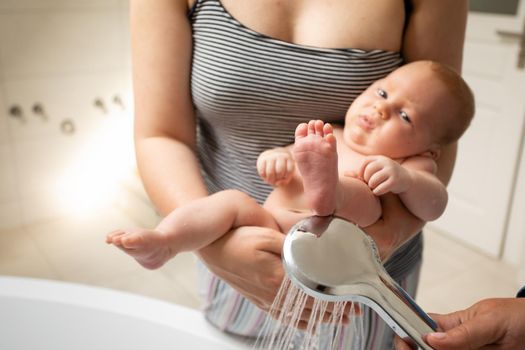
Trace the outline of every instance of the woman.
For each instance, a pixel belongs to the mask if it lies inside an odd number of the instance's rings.
[[[131,7],[136,152],[139,170],[149,196],[163,215],[177,207],[211,192],[228,188],[240,189],[262,202],[271,189],[258,178],[254,160],[262,150],[291,143],[295,126],[305,120],[321,118],[330,123],[343,123],[345,109],[362,90],[406,61],[426,59],[440,61],[460,71],[467,10],[467,0],[375,0],[331,1],[294,0],[282,1],[246,0],[132,0]],[[271,304],[283,277],[280,255],[284,235],[266,228],[246,227],[235,231],[200,251],[199,255],[210,270],[227,284],[202,269],[202,283],[206,301],[206,317],[216,326],[229,332],[249,336],[257,335],[266,311]],[[409,292],[415,293],[422,247],[419,232],[423,224],[409,213],[395,196],[383,196],[383,218],[367,230],[375,239],[393,277]],[[391,347],[392,336],[374,316],[367,315],[368,349],[383,349]],[[438,163],[438,177],[446,184],[451,176],[456,150],[455,144],[443,151]]]

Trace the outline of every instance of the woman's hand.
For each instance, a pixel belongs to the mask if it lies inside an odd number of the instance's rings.
[[[284,272],[281,261],[281,254],[285,236],[279,232],[268,228],[254,227],[241,227],[230,232],[211,244],[201,249],[198,254],[209,270],[227,283],[263,310],[268,311],[276,295],[284,276]]]
[[[501,298],[499,299],[485,299],[464,310],[455,312],[445,315],[432,314],[431,316],[438,324],[441,332],[425,335],[425,341],[435,349],[443,350],[478,349],[522,349],[525,342],[525,298]],[[409,350],[413,348],[399,338],[396,338],[396,350]]]
[[[283,233],[268,228],[256,227],[240,227],[223,236],[218,240],[200,250],[198,254],[209,270],[231,286],[262,310],[268,312],[274,301],[285,275],[281,260],[281,254],[285,236]],[[305,329],[313,306],[313,298],[308,299],[300,317],[298,328]],[[327,309],[323,320],[328,321],[331,316],[332,304]],[[344,323],[348,322],[348,313],[351,307],[350,303],[345,310],[343,318]],[[277,309],[281,308],[280,304]]]

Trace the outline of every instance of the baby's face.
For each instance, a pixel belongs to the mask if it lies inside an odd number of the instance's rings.
[[[382,154],[394,158],[402,158],[420,154],[439,148],[436,143],[437,135],[436,131],[452,118],[454,110],[449,93],[443,82],[435,76],[428,66],[421,63],[400,68],[389,75],[385,78],[374,83],[353,102],[347,113],[345,121],[344,140],[353,149],[363,154],[370,155]]]

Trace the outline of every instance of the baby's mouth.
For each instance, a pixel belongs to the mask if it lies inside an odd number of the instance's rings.
[[[370,117],[366,115],[359,115],[357,119],[357,125],[361,127],[362,129],[366,131],[370,131],[374,128],[374,124]]]

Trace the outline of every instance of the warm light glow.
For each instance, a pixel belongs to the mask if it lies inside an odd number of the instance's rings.
[[[98,129],[87,138],[87,142],[81,147],[73,162],[67,168],[63,176],[57,180],[55,193],[61,207],[65,212],[82,215],[112,205],[116,199],[121,189],[121,183],[134,172],[135,166],[133,147],[131,118],[121,115],[108,115],[102,122]]]

